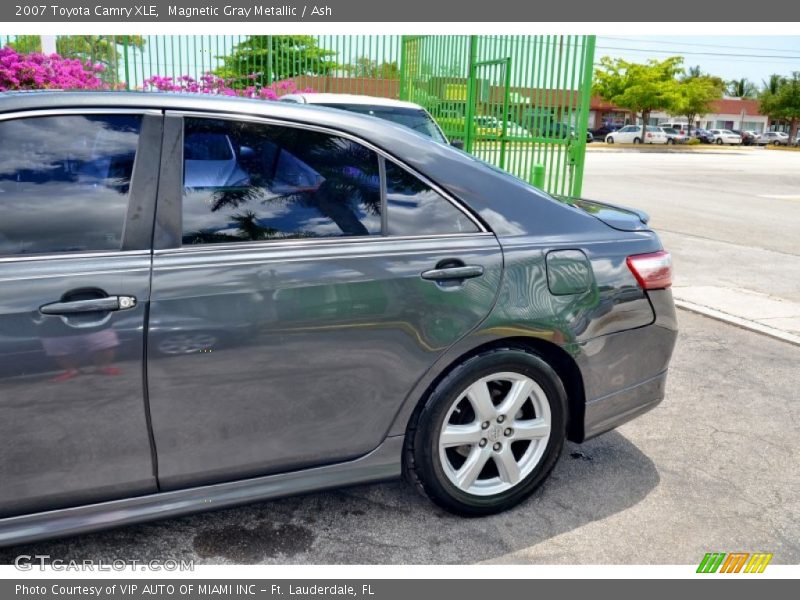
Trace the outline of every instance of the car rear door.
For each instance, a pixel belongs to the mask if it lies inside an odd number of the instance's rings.
[[[162,115],[136,111],[51,111],[44,113],[0,114],[0,376],[0,517],[124,497],[156,491],[143,384],[144,335],[151,262],[150,242],[160,151]]]
[[[159,193],[148,348],[149,394],[161,489],[243,478],[349,459],[366,453],[379,446],[410,389],[448,346],[471,330],[488,314],[495,300],[502,271],[502,257],[498,241],[430,183],[380,159],[378,152],[344,135],[307,127],[188,114],[167,115],[164,148],[183,148],[192,161],[229,161],[214,183],[197,175],[208,170],[165,151]],[[233,154],[220,149],[231,141]],[[387,194],[380,182],[389,179]]]

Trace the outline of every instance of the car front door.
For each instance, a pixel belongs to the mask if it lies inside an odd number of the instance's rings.
[[[157,490],[146,414],[143,375],[145,313],[148,300],[151,256],[150,241],[159,161],[162,118],[159,114],[125,113],[71,113],[63,114],[12,114],[0,116],[0,398],[0,517],[83,504],[150,492]]]
[[[165,152],[159,193],[148,348],[149,395],[162,489],[237,479],[344,460],[362,455],[379,446],[410,389],[444,350],[478,324],[493,306],[503,268],[499,243],[468,214],[426,182],[355,141],[341,135],[301,127],[186,115],[169,115],[165,124],[165,148],[184,148],[184,155]]]

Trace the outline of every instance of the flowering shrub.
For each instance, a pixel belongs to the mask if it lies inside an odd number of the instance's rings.
[[[281,95],[299,92],[294,80],[287,80],[273,83],[269,86],[264,86],[256,82],[257,75],[253,74],[248,77],[254,83],[243,88],[233,88],[230,81],[211,73],[207,73],[196,79],[188,75],[184,75],[174,79],[173,78],[156,75],[144,80],[142,88],[146,91],[161,91],[185,93],[194,93],[244,97],[268,100],[277,100]],[[315,91],[310,88],[305,88],[301,93],[311,93]]]
[[[35,52],[22,55],[12,48],[7,46],[0,49],[0,91],[36,89],[106,89],[107,85],[98,77],[106,68],[100,64],[85,63],[78,59],[67,59],[55,54],[47,55]]]
[[[93,64],[76,59],[67,59],[55,54],[47,55],[35,52],[26,54],[21,54],[11,47],[0,48],[0,91],[36,89],[109,89],[108,85],[100,79],[99,75],[104,72],[105,66],[101,64]],[[252,85],[234,88],[230,81],[209,72],[197,79],[185,74],[175,79],[157,75],[150,77],[143,82],[143,90],[148,91],[164,91],[209,94],[276,100],[282,95],[299,91],[307,94],[315,91],[309,88],[300,91],[293,80],[286,80],[263,86],[257,82],[258,76],[254,74],[247,77],[252,81]]]

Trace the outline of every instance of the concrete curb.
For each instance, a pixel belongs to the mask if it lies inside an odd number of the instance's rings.
[[[588,153],[623,153],[628,152],[661,154],[665,153],[676,154],[741,154],[764,151],[764,149],[753,146],[741,146],[737,145],[721,146],[715,144],[701,145],[687,145],[679,144],[675,145],[655,144],[636,145],[632,144],[605,144],[603,141],[585,145]]]
[[[726,313],[716,309],[676,298],[674,301],[677,308],[692,312],[767,336],[798,346],[800,346],[800,336],[747,319]]]

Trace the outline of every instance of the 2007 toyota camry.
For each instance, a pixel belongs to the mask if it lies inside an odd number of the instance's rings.
[[[667,369],[676,336],[670,258],[640,212],[582,200],[557,200],[490,165],[389,122],[341,111],[270,102],[164,94],[56,93],[0,94],[0,544],[16,543],[332,487],[403,476],[441,507],[467,516],[485,515],[509,508],[529,496],[553,469],[566,438],[580,443],[643,413],[663,399]]]

